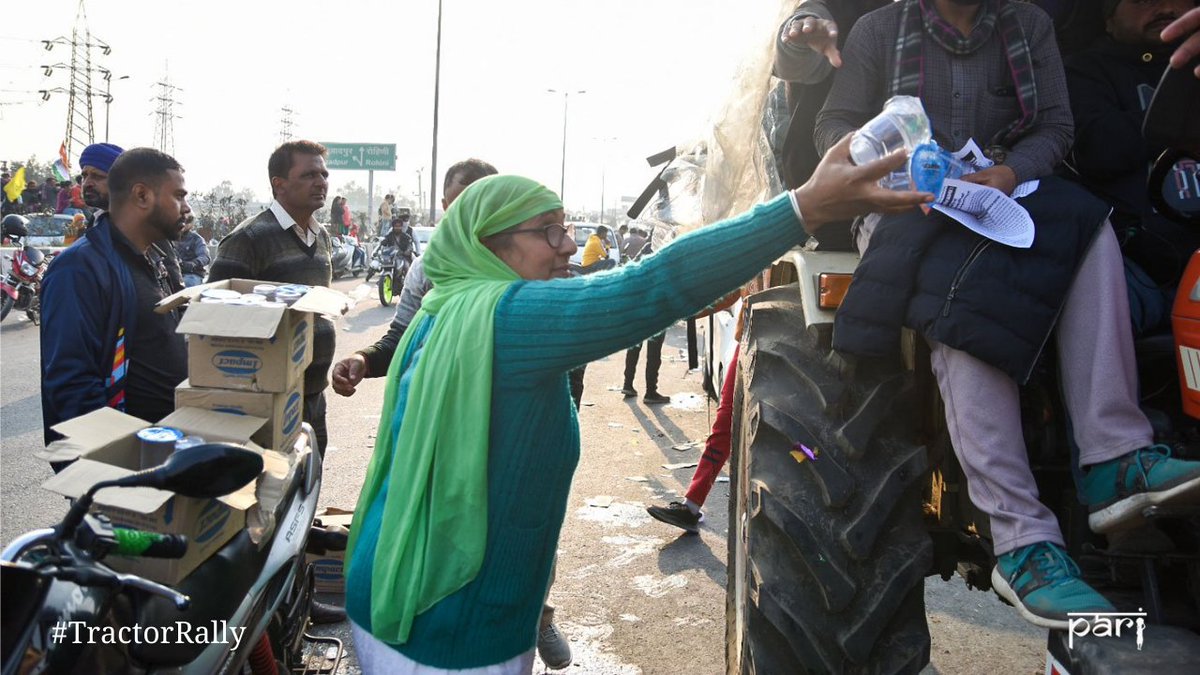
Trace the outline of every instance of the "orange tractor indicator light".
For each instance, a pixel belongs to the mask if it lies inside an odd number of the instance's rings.
[[[852,274],[821,273],[818,277],[819,297],[818,304],[821,309],[834,310],[840,307],[846,294],[852,278]]]

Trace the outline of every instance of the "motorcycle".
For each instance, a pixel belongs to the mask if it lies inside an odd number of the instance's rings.
[[[343,654],[341,640],[306,635],[314,578],[304,550],[318,541],[323,549],[345,549],[345,535],[310,527],[320,491],[322,464],[311,427],[305,423],[296,447],[298,461],[275,514],[277,524],[268,540],[256,546],[245,529],[173,589],[131,574],[117,573],[103,563],[109,554],[178,558],[186,553],[186,541],[180,535],[161,535],[113,527],[105,516],[87,513],[99,489],[151,487],[201,499],[226,495],[255,479],[264,467],[261,455],[231,444],[209,444],[172,454],[163,465],[112,480],[99,481],[80,497],[57,526],[30,532],[15,539],[0,555],[3,608],[3,673],[127,672],[193,674],[252,672],[257,675],[291,672],[299,666],[310,672],[335,672]],[[205,639],[150,640],[151,631],[173,628],[181,635],[183,629],[210,631]],[[119,634],[119,640],[89,637]]]
[[[27,220],[20,215],[11,214],[3,218],[2,233],[3,237],[10,240],[16,247],[11,256],[10,269],[0,282],[0,320],[5,319],[12,309],[23,310],[34,325],[40,324],[40,287],[42,278],[52,257],[31,245],[23,244],[23,239],[28,237]]]
[[[335,280],[349,274],[355,278],[366,269],[366,254],[364,249],[352,238],[345,236],[336,236],[331,239],[331,256],[332,276]]]
[[[378,259],[380,277],[377,283],[379,299],[383,306],[388,307],[398,295],[403,286],[408,270],[411,265],[411,256],[400,253],[396,247],[380,247],[376,252]]]

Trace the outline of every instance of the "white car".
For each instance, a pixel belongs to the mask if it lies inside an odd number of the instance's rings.
[[[570,262],[581,266],[584,247],[589,237],[594,234],[601,225],[597,223],[575,222],[566,222],[568,232],[574,239],[578,248],[575,254],[571,257]],[[613,261],[614,265],[620,263],[620,254],[617,248],[615,236],[610,226],[607,238],[609,250],[609,259]]]
[[[415,250],[417,256],[422,255],[436,229],[435,227],[427,226],[412,227],[415,241]]]

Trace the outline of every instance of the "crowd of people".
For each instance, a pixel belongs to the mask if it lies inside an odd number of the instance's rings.
[[[1144,102],[1130,91],[1153,79],[1145,62],[1184,64],[1163,41],[1200,28],[1200,13],[1189,0],[1102,2],[1109,29],[1106,43],[1062,66],[1048,17],[1034,6],[1001,0],[905,0],[896,3],[807,0],[780,28],[775,72],[799,86],[826,92],[819,107],[800,101],[793,128],[816,129],[788,172],[793,188],[743,214],[689,233],[654,252],[647,231],[621,229],[614,238],[623,265],[609,265],[610,232],[601,227],[586,245],[582,275],[569,262],[576,250],[559,197],[543,185],[472,158],[449,168],[442,186],[445,214],[425,252],[412,263],[390,328],[374,345],[337,361],[333,321],[317,316],[312,361],[304,376],[303,419],[315,428],[318,453],[328,450],[325,389],[350,397],[365,377],[387,378],[379,428],[357,505],[346,558],[346,607],[314,606],[314,621],[350,621],[364,671],[396,673],[529,673],[536,651],[554,669],[572,662],[548,599],[571,480],[580,452],[579,406],[583,367],[590,361],[627,349],[623,396],[633,397],[641,343],[646,341],[645,403],[666,402],[656,387],[664,331],[677,320],[699,313],[831,223],[860,217],[854,231],[863,258],[837,320],[836,345],[850,354],[879,354],[902,325],[917,328],[929,343],[954,447],[968,476],[971,500],[991,518],[997,588],[1034,624],[1058,627],[1067,612],[1112,611],[1109,602],[1080,579],[1052,513],[1038,499],[1022,440],[1016,390],[1045,341],[1057,339],[1067,405],[1080,449],[1081,494],[1093,508],[1091,527],[1102,534],[1127,525],[1132,510],[1151,496],[1200,490],[1200,463],[1179,460],[1157,445],[1137,402],[1124,251],[1148,230],[1180,257],[1198,245],[1161,223],[1145,227],[1146,206],[1128,186],[1143,179],[1148,152],[1132,126]],[[43,282],[42,399],[46,442],[54,440],[53,425],[107,405],[154,423],[173,410],[174,389],[186,376],[186,343],[176,331],[182,310],[155,312],[156,302],[191,283],[238,278],[329,287],[331,236],[314,218],[330,191],[325,147],[302,139],[281,144],[266,160],[272,203],[231,230],[212,257],[193,231],[183,164],[159,150],[96,144],[81,156],[80,199],[95,210],[92,227],[52,262]],[[994,248],[978,299],[996,313],[961,311],[941,317],[921,314],[927,274],[939,279],[971,253],[965,233],[915,209],[933,195],[882,189],[877,181],[906,161],[901,153],[858,167],[849,161],[849,134],[900,92],[921,97],[938,140],[948,147],[981,138],[997,165],[966,178],[1010,193],[1018,183],[1040,178],[1040,189],[1020,201],[1041,226],[1032,250]],[[649,509],[653,517],[696,532],[706,496],[728,455],[732,377],[727,377],[717,419],[685,501]],[[1079,182],[1053,175],[1072,149],[1081,158]],[[391,238],[407,237],[405,217],[385,199]],[[1200,40],[1192,34],[1181,49],[1200,54]],[[1110,226],[1104,197],[1120,207]]]

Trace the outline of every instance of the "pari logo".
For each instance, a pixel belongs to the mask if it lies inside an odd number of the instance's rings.
[[[291,434],[296,428],[300,422],[301,418],[301,403],[302,399],[300,394],[297,390],[289,396],[284,406],[283,425],[283,434],[286,436]]]
[[[292,349],[292,353],[291,358],[293,363],[301,363],[304,358],[307,346],[307,334],[308,322],[305,320],[300,320],[297,324],[294,330],[291,343]]]
[[[1112,637],[1121,638],[1123,630],[1133,629],[1136,633],[1136,646],[1138,651],[1142,650],[1145,625],[1147,614],[1139,608],[1139,612],[1085,613],[1068,613],[1068,648],[1073,650],[1073,641],[1075,636]]]
[[[212,365],[226,375],[234,377],[250,377],[257,373],[262,367],[262,362],[259,356],[251,352],[239,350],[225,350],[215,354],[212,358]]]

